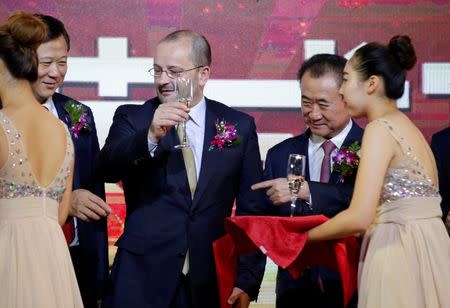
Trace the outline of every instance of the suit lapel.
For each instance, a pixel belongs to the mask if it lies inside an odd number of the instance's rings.
[[[172,175],[170,178],[174,181],[169,184],[178,187],[185,187],[186,193],[182,193],[184,199],[182,208],[188,212],[189,212],[192,207],[191,203],[193,202],[190,196],[189,184],[182,151],[173,147],[179,143],[176,126],[172,126],[169,130],[164,138],[161,139],[155,153],[155,157],[161,157],[158,159],[169,160],[164,162],[167,167],[166,173]],[[154,114],[160,103],[159,100],[156,99],[143,107],[146,108],[138,116],[135,120],[136,124],[138,124],[137,129],[145,129],[151,124]]]
[[[186,168],[183,157],[183,153],[181,149],[175,149],[174,145],[180,144],[176,129],[176,126],[173,126],[169,131],[165,137],[160,141],[160,145],[158,148],[161,150],[169,152],[171,157],[171,161],[167,164],[168,168],[168,173],[173,174],[179,174],[175,179],[175,187],[185,187],[184,202],[187,206],[183,207],[188,213],[192,205],[192,200],[190,194],[189,183]]]
[[[67,111],[64,109],[64,105],[65,101],[61,97],[56,94],[54,95],[53,96],[53,102],[57,111],[59,119],[64,122],[67,126],[68,127],[70,127],[71,123],[70,124],[68,115]],[[72,140],[75,141],[73,138],[72,136]]]
[[[56,93],[52,97],[54,105],[57,111],[58,117],[61,121],[65,123],[69,130],[71,125],[67,111],[64,109],[64,105],[67,100],[63,98],[65,97],[60,95]],[[73,183],[73,187],[80,187],[81,185],[80,181],[80,177],[79,173],[81,169],[76,166],[74,169]],[[78,143],[77,139],[74,138],[73,134],[70,133],[71,138],[74,146],[75,154],[75,164],[77,164],[78,163],[80,158],[77,156],[80,154],[78,150],[77,152],[78,147]]]
[[[192,210],[198,206],[198,202],[205,191],[210,180],[217,171],[217,168],[213,168],[219,164],[220,157],[217,150],[209,151],[210,142],[211,142],[216,134],[215,123],[217,118],[220,117],[215,111],[211,103],[210,104],[206,98],[206,113],[205,130],[203,146],[202,159],[200,172],[198,180],[197,185],[196,191],[194,195]]]
[[[354,121],[351,129],[345,139],[342,145],[343,146],[347,147],[351,145],[355,140],[359,140],[359,139],[356,133],[358,127],[357,127],[355,122]]]
[[[308,149],[309,137],[310,133],[309,130],[303,134],[299,136],[299,149],[298,153],[301,154],[305,155],[306,159],[305,172],[305,178],[308,182],[310,177],[309,172],[309,160]]]
[[[354,121],[351,129],[344,140],[344,141],[341,147],[348,147],[352,144],[357,140],[360,141],[361,138],[358,136],[357,131],[359,128],[355,122]],[[339,173],[335,171],[332,171],[330,178],[328,183],[337,183],[339,178]]]

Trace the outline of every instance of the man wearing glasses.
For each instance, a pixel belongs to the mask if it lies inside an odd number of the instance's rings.
[[[117,242],[118,249],[112,269],[110,287],[103,307],[181,307],[210,308],[219,306],[212,243],[225,234],[223,219],[231,215],[233,204],[236,199],[236,211],[239,216],[263,213],[263,192],[251,190],[249,186],[262,180],[262,168],[254,120],[249,116],[203,96],[203,89],[210,76],[211,52],[209,44],[203,36],[189,30],[179,30],[168,35],[158,43],[154,60],[154,67],[149,71],[154,77],[157,95],[140,106],[127,105],[117,108],[110,132],[100,156],[100,164],[108,182],[122,181],[127,207],[127,215],[124,232]],[[253,268],[242,264],[239,268],[239,275],[236,286],[245,291],[239,299],[244,306],[257,295],[259,283],[251,278],[259,276],[253,271],[264,271],[264,264],[259,268]],[[189,107],[177,101],[176,85],[178,76],[192,79],[193,97]],[[189,147],[182,149],[175,148],[180,142],[180,125],[184,120]],[[223,128],[228,134],[219,134]]]

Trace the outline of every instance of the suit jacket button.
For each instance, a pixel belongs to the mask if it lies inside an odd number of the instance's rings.
[[[180,257],[185,257],[186,255],[186,253],[184,252],[180,253],[179,254]]]

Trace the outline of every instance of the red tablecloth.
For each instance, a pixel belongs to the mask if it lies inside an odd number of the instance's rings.
[[[326,241],[306,244],[308,230],[326,221],[326,217],[322,215],[315,216],[295,217],[247,216],[230,217],[225,220],[225,228],[229,234],[214,242],[213,246],[222,308],[231,307],[225,302],[231,293],[235,282],[237,255],[254,252],[260,249],[275,263],[290,272],[293,277],[297,278],[304,269],[311,266],[321,266],[333,269],[340,272],[343,284],[344,304],[347,304],[357,287],[357,272],[360,246],[356,238],[352,237],[331,241]]]

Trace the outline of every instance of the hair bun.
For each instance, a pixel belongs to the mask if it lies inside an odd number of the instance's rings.
[[[9,18],[7,22],[11,36],[18,45],[22,47],[29,48],[36,48],[38,44],[45,40],[47,33],[47,28],[43,22],[39,18],[27,13],[23,12],[17,12]]]
[[[21,79],[25,79],[31,82],[36,81],[38,74],[38,65],[39,63],[36,51],[39,45],[46,39],[47,33],[47,27],[43,21],[39,18],[27,13],[19,11],[15,13],[4,23],[0,25],[0,57],[6,65],[9,71],[14,78]]]
[[[401,68],[405,70],[409,70],[415,65],[416,61],[416,56],[414,48],[409,37],[405,35],[398,35],[391,38],[391,39],[388,45],[388,48],[393,55],[397,60]]]

